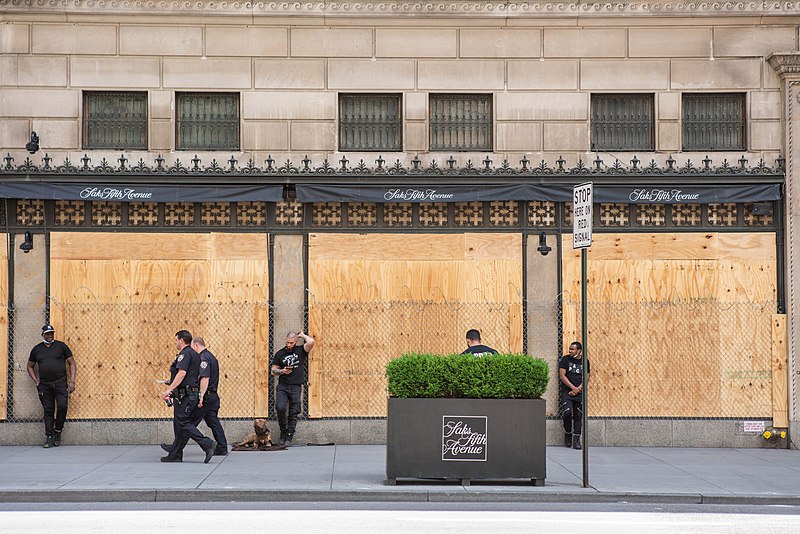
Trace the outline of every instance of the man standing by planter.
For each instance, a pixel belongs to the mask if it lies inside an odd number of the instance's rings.
[[[560,407],[565,431],[565,446],[580,450],[581,446],[582,416],[582,396],[583,390],[582,379],[584,361],[582,357],[582,344],[577,341],[570,344],[569,353],[561,358],[559,365],[559,375],[561,395]],[[590,369],[588,360],[586,360],[586,375],[588,379]]]
[[[276,391],[276,399],[275,403],[280,430],[280,444],[291,446],[302,401],[302,387],[305,381],[308,353],[312,350],[315,340],[301,331],[299,332],[288,332],[286,340],[286,346],[275,353],[272,361],[271,370],[272,374],[279,377],[279,381]],[[297,345],[298,338],[305,340],[303,345]]]
[[[482,356],[486,354],[496,354],[497,350],[482,344],[480,332],[475,329],[469,329],[466,334],[466,340],[468,348],[461,354],[472,354],[476,356]]]

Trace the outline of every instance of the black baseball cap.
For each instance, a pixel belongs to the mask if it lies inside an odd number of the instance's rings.
[[[45,324],[42,328],[42,335],[46,333],[50,333],[55,332],[55,330],[52,325],[48,324]]]

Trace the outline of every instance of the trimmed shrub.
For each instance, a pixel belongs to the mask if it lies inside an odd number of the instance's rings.
[[[496,354],[477,357],[470,354],[444,355],[408,353],[388,362],[386,370],[390,395],[403,398],[541,398],[549,382],[549,366],[544,360],[523,354]]]

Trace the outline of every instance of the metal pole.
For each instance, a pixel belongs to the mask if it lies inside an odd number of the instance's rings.
[[[589,482],[588,440],[587,393],[587,364],[588,360],[587,341],[587,248],[581,248],[581,313],[582,335],[582,357],[583,361],[582,370],[582,451],[583,475],[583,488],[589,488]]]

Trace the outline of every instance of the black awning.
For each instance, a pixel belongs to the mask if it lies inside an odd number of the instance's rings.
[[[403,187],[364,185],[310,185],[297,184],[296,189],[298,202],[368,202],[372,203],[403,202],[419,203],[424,202],[508,201],[541,201],[572,202],[573,185],[557,184],[550,185],[530,184],[517,184],[481,186],[411,186]],[[627,186],[594,184],[595,201],[599,203],[670,204],[697,204],[769,201],[781,199],[781,184],[754,184],[723,186],[694,186],[669,185],[661,186]]]
[[[280,202],[283,198],[283,185],[259,185],[253,186],[231,185],[156,185],[137,184],[133,185],[116,184],[112,185],[96,184],[58,184],[38,182],[0,182],[0,198],[36,199],[51,200],[79,200],[133,202],[226,202],[247,201]]]

